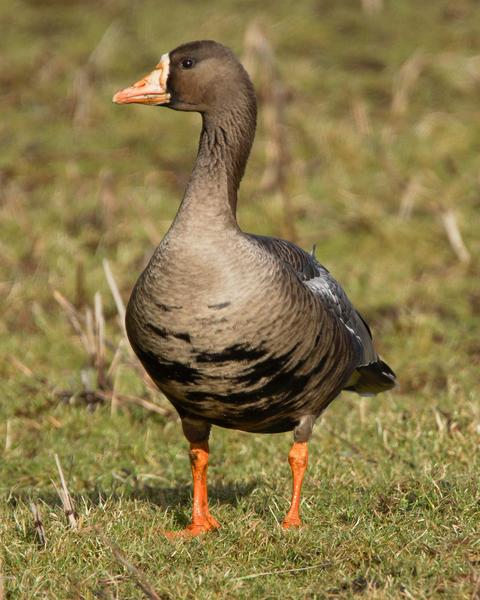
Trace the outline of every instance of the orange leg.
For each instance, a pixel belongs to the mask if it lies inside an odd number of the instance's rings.
[[[300,518],[299,511],[301,489],[305,472],[308,462],[308,447],[307,442],[295,442],[292,447],[289,453],[288,459],[291,467],[293,479],[291,506],[283,522],[282,526],[286,529],[301,526],[302,522]]]
[[[193,496],[192,521],[183,531],[166,533],[167,537],[188,536],[195,536],[220,527],[219,523],[211,516],[208,506],[207,483],[207,474],[209,451],[208,442],[190,443],[190,458],[193,482]]]

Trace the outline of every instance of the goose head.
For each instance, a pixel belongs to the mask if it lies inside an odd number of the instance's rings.
[[[162,56],[154,70],[130,87],[121,90],[114,95],[113,102],[119,104],[128,104],[133,103],[166,107],[183,111],[194,111],[205,114],[226,111],[235,104],[243,104],[254,96],[253,88],[246,71],[230,49],[215,41],[205,40],[187,43]]]

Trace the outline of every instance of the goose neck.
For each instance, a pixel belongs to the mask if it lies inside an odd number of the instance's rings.
[[[255,105],[248,110],[248,105],[225,111],[202,114],[202,129],[196,163],[190,178],[179,213],[196,213],[196,218],[205,223],[225,225],[227,223],[237,227],[236,218],[237,192],[243,176],[255,133],[256,117]]]

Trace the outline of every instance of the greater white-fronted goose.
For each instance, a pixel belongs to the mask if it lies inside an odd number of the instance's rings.
[[[254,138],[256,123],[256,101],[253,86],[244,68],[229,49],[213,41],[197,41],[180,46],[162,57],[155,70],[131,87],[119,91],[112,100],[118,104],[139,103],[201,113],[202,129],[196,162],[179,209],[173,223],[134,287],[127,309],[126,327],[133,349],[154,381],[178,411],[189,447],[193,478],[193,519],[183,534],[195,535],[220,527],[208,509],[206,475],[209,452],[208,439],[212,424],[249,432],[272,433],[293,430],[294,442],[289,457],[293,478],[292,504],[282,524],[286,528],[300,526],[300,493],[308,455],[307,444],[317,417],[343,389],[371,395],[395,387],[395,374],[376,354],[368,325],[353,307],[339,284],[315,258],[288,241],[243,233],[236,221],[237,192]]]

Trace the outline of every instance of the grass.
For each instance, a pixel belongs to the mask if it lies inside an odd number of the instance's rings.
[[[161,598],[478,598],[480,593],[480,409],[478,379],[480,361],[479,214],[480,126],[478,100],[480,76],[480,11],[474,0],[387,1],[382,11],[368,15],[357,1],[306,0],[258,3],[229,0],[186,4],[130,3],[120,0],[65,5],[52,0],[45,3],[1,1],[0,246],[0,372],[1,380],[0,572],[4,598],[142,598],[138,578],[149,583]],[[286,127],[290,158],[287,173],[293,223],[287,220],[278,192],[259,190],[269,133],[263,118],[242,191],[239,218],[245,230],[277,235],[292,233],[306,249],[317,243],[317,257],[337,276],[372,325],[381,353],[398,373],[401,389],[369,400],[345,394],[330,407],[314,432],[303,501],[304,529],[283,533],[278,525],[289,503],[290,478],[286,459],[291,435],[259,436],[214,429],[209,477],[213,512],[224,528],[202,540],[168,542],[160,531],[188,523],[191,494],[186,443],[164,400],[146,386],[125,349],[115,379],[115,393],[158,403],[163,416],[125,401],[117,409],[84,392],[97,371],[52,293],[58,289],[82,316],[100,292],[106,328],[105,360],[108,367],[123,335],[101,261],[108,259],[124,301],[148,256],[174,216],[195,152],[199,117],[138,107],[123,109],[110,105],[111,94],[151,68],[160,54],[189,39],[217,38],[242,53],[244,31],[257,17],[262,21],[289,92]],[[71,530],[53,484],[60,484],[54,454],[60,459],[78,517],[78,531]],[[469,255],[463,256],[448,242],[444,216],[453,214]],[[39,509],[48,544],[41,548],[29,504],[34,501]]]

